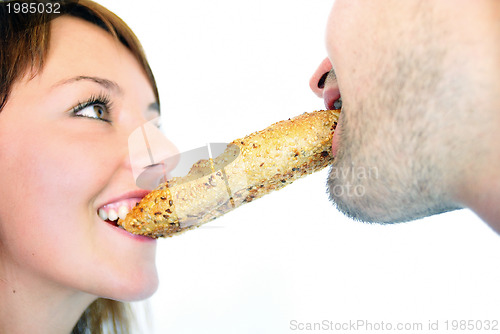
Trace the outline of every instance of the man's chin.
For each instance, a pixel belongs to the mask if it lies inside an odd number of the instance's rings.
[[[351,196],[347,194],[338,194],[339,185],[338,185],[328,187],[329,197],[336,209],[349,218],[353,220],[369,223],[378,223],[383,224],[396,222],[394,217],[389,216],[386,210],[382,209],[383,205],[378,205],[375,203],[369,203],[356,196]]]
[[[382,186],[376,183],[363,183],[341,182],[341,180],[332,177],[332,172],[327,182],[329,197],[337,209],[342,213],[353,220],[370,223],[387,224],[407,222],[438,214],[464,208],[455,204],[451,204],[437,198],[426,197],[411,190],[411,186],[408,187],[408,191],[393,189]]]

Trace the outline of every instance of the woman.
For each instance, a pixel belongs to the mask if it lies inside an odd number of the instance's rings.
[[[99,333],[105,328],[111,328],[115,334],[129,331],[127,308],[120,301],[131,301],[143,299],[153,294],[158,284],[155,262],[156,240],[132,235],[116,227],[112,220],[125,212],[147,193],[135,185],[132,171],[138,167],[130,162],[127,146],[128,137],[137,127],[159,116],[159,100],[155,81],[137,38],[120,19],[104,8],[88,0],[79,0],[76,6],[62,6],[61,11],[68,13],[50,21],[40,14],[17,15],[0,10],[0,149],[0,282],[0,333]],[[36,25],[26,23],[41,22]]]

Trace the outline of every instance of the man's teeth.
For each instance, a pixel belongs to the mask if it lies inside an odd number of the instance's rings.
[[[115,221],[119,218],[121,219],[125,219],[129,211],[129,208],[125,206],[121,206],[120,208],[119,206],[118,212],[114,209],[105,210],[104,208],[99,209],[98,214],[101,219],[106,220]]]
[[[334,100],[333,106],[335,110],[341,109],[342,107],[342,99],[340,96],[340,98],[335,101]]]

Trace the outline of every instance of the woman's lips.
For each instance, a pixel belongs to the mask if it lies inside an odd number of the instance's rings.
[[[156,239],[145,236],[132,234],[121,227],[117,225],[118,218],[127,214],[129,210],[133,207],[150,192],[146,190],[134,190],[129,192],[128,192],[109,200],[104,204],[99,206],[97,210],[97,214],[104,222],[108,223],[108,226],[117,232],[134,240],[142,242],[156,242]]]

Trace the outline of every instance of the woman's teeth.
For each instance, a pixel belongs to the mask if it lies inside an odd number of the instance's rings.
[[[122,206],[122,207],[119,208],[118,212],[113,209],[109,209],[111,210],[107,211],[103,209],[99,209],[98,213],[100,218],[104,220],[116,221],[118,218],[123,219],[125,218],[129,211],[128,208]]]
[[[114,209],[110,209],[109,211],[102,209],[99,210],[99,217],[104,220],[108,220],[113,221],[117,220],[119,218],[124,220],[129,211],[129,209],[123,206],[119,208],[118,212],[117,213]]]
[[[123,201],[106,205],[98,210],[98,214],[101,219],[106,221],[107,220],[113,222],[118,220],[118,218],[123,219],[127,216],[128,212],[141,200],[139,199],[132,199]]]

